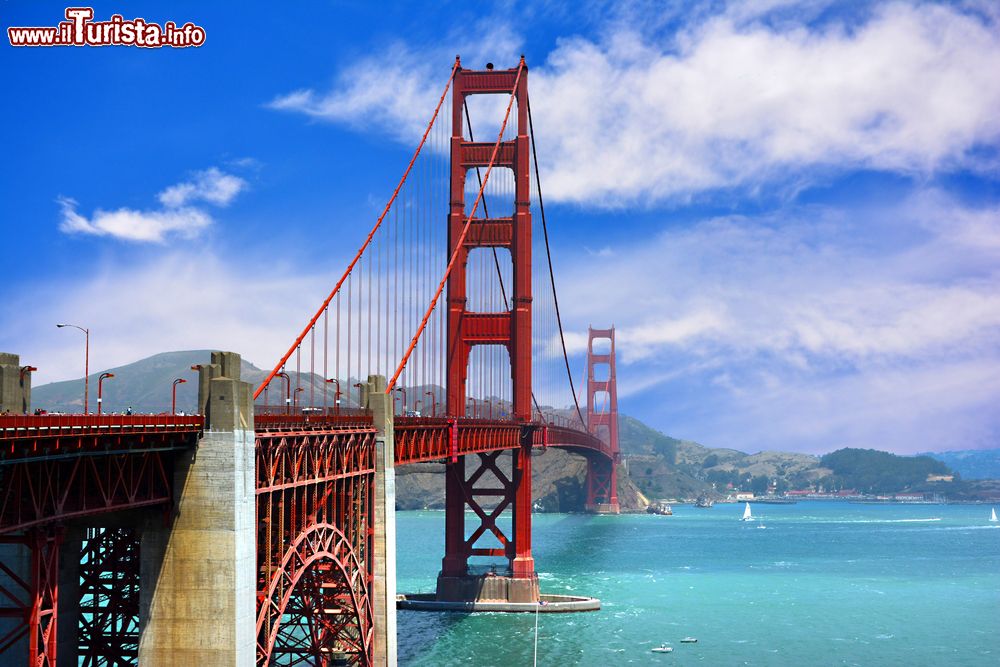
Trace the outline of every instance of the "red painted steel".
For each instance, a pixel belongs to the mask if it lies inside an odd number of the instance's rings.
[[[12,618],[17,622],[8,633],[0,638],[0,656],[13,647],[22,644],[26,637],[28,653],[26,662],[32,667],[56,667],[59,550],[62,540],[62,529],[55,525],[28,531],[16,536],[0,536],[0,544],[19,545],[28,550],[29,573],[16,573],[6,564],[0,562],[0,569],[11,584],[11,589],[0,587],[0,617]]]
[[[372,657],[373,617],[369,592],[372,579],[374,523],[375,430],[369,425],[344,426],[334,415],[335,424],[325,425],[313,421],[293,425],[276,420],[269,426],[258,425],[256,448],[258,604],[257,633],[257,665],[327,664],[334,650],[345,653],[354,664],[370,665]]]
[[[609,450],[607,457],[588,457],[588,485],[587,506],[591,511],[601,510],[615,513],[619,512],[616,466],[619,461],[619,426],[616,381],[615,348],[615,329],[595,329],[591,327],[588,332],[587,385],[587,412],[588,430],[608,444]],[[609,342],[609,351],[606,355],[594,353],[594,341],[605,341]],[[606,379],[597,379],[597,367],[606,367]],[[607,396],[599,411],[596,400],[598,392]]]
[[[448,318],[446,414],[455,419],[466,414],[466,385],[470,353],[474,345],[505,345],[511,364],[513,418],[518,422],[530,422],[532,415],[531,364],[531,230],[529,153],[527,111],[527,69],[523,59],[515,70],[458,71],[455,75],[452,103],[451,186],[449,226],[449,253],[461,269],[448,276]],[[505,486],[503,509],[510,505],[513,510],[513,529],[509,541],[502,541],[514,577],[534,577],[534,567],[531,552],[531,468],[532,426],[515,430],[492,431],[492,435],[506,436],[505,448],[514,449],[513,478]],[[454,455],[446,467],[446,537],[441,576],[461,576],[467,573],[469,556],[478,555],[465,537],[465,513],[467,505],[480,517],[481,525],[472,535],[495,530],[495,516],[483,514],[470,490],[472,482],[487,468],[492,469],[492,459],[480,456],[479,466],[468,479],[464,458]],[[495,313],[469,313],[465,270],[471,248],[486,244],[509,249],[514,269],[510,311]],[[465,141],[463,127],[467,98],[471,94],[509,94],[511,98],[496,145]],[[491,219],[470,238],[469,231],[491,170],[496,166],[512,169],[514,180],[514,215],[509,219]],[[465,187],[469,168],[489,167],[470,215],[466,216]],[[501,141],[513,102],[517,103],[517,138],[513,141]],[[468,452],[468,440],[462,442],[463,430],[460,425],[458,452]]]

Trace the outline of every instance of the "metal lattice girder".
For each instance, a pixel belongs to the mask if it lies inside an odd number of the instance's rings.
[[[102,456],[69,456],[49,461],[36,459],[15,461],[0,466],[0,534],[61,520],[170,502],[172,454],[168,451],[139,451],[131,454],[119,453]]]
[[[138,664],[140,559],[139,554],[139,539],[133,530],[125,528],[91,528],[86,531],[80,554],[80,581],[78,649],[82,667],[121,667]]]
[[[372,427],[336,428],[314,426],[307,430],[258,431],[256,447],[257,493],[257,541],[258,585],[257,653],[259,665],[325,665],[335,653],[344,653],[354,665],[371,665],[373,644],[373,610],[369,594],[373,571],[375,432]]]

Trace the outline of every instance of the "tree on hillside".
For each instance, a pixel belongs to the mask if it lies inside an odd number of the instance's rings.
[[[906,490],[925,482],[928,475],[947,475],[952,473],[945,464],[926,456],[906,457],[876,450],[845,448],[823,456],[821,460],[821,465],[833,471],[831,486],[838,488],[851,488],[870,493],[891,493]]]

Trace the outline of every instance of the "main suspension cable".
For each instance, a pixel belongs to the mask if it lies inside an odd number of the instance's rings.
[[[584,429],[587,429],[587,423],[582,414],[576,392],[567,352],[557,293],[554,278],[554,274],[542,194],[537,157],[530,102],[530,97],[526,96],[526,101],[531,139],[532,154],[536,179],[536,186],[538,190],[539,206],[542,219],[542,224],[549,272],[552,289],[555,311],[566,370],[576,410]]]

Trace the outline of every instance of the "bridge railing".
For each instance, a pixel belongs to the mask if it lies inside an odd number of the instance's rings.
[[[67,435],[103,434],[107,433],[126,434],[156,432],[186,432],[200,430],[204,427],[204,418],[200,415],[150,415],[144,414],[122,415],[46,415],[0,415],[0,440],[7,440]]]

